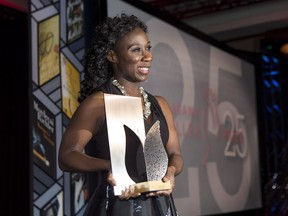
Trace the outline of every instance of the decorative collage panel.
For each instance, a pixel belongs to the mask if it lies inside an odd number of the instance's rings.
[[[59,169],[58,162],[58,153],[59,147],[63,133],[72,116],[79,104],[77,99],[80,88],[81,75],[84,69],[82,63],[85,51],[84,26],[84,0],[31,0],[30,5],[31,17],[30,21],[31,29],[31,75],[32,89],[31,112],[32,132],[31,130],[33,157],[33,216],[56,216],[69,215],[74,216],[83,215],[87,195],[85,175],[76,173],[64,173]]]

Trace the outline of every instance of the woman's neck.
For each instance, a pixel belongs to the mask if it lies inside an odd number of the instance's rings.
[[[132,96],[140,97],[141,95],[141,93],[139,89],[140,89],[140,83],[138,82],[131,82],[123,78],[118,78],[114,77],[112,81],[114,80],[118,80],[117,81],[120,86],[117,87],[120,88],[118,87],[122,88],[122,85],[127,95]]]

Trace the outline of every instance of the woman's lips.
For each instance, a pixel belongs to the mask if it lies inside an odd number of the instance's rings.
[[[150,68],[148,67],[140,67],[137,69],[141,72],[139,73],[145,74],[149,74]]]

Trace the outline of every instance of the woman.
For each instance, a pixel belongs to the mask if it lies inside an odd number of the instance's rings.
[[[146,25],[135,16],[123,14],[112,18],[107,18],[101,26],[96,27],[92,45],[86,56],[86,72],[82,85],[79,99],[81,103],[72,118],[63,136],[59,153],[59,166],[64,171],[97,173],[97,183],[95,191],[88,204],[85,214],[98,216],[107,215],[117,216],[142,215],[152,216],[178,215],[173,203],[172,192],[175,186],[174,177],[180,173],[183,167],[183,161],[180,150],[178,136],[174,124],[172,114],[168,105],[164,98],[159,96],[153,96],[141,88],[141,82],[147,81],[152,61],[151,44],[148,38]],[[162,181],[170,181],[172,189],[141,194],[133,191],[129,187],[123,191],[120,196],[114,196],[113,187],[117,184],[110,169],[110,158],[104,99],[104,93],[133,96],[142,98],[144,116],[143,116],[146,132],[156,121],[160,121],[161,138],[168,156],[168,166],[167,171]],[[89,152],[94,152],[89,155],[84,152],[89,146]]]

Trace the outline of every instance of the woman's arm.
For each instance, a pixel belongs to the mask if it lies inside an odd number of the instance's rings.
[[[66,130],[63,135],[59,151],[59,166],[61,170],[71,172],[86,172],[100,170],[110,170],[110,161],[105,160],[97,158],[90,157],[84,153],[84,149],[88,142],[89,142],[93,135],[100,127],[102,125],[105,118],[105,112],[103,94],[104,93],[98,92],[89,97],[81,103],[72,117]]]
[[[168,165],[167,172],[163,178],[163,182],[170,181],[171,185],[171,190],[167,190],[154,192],[148,194],[148,196],[163,195],[167,195],[171,194],[175,186],[175,176],[179,175],[183,168],[184,164],[180,149],[179,138],[175,127],[174,122],[173,116],[170,108],[168,104],[164,98],[160,96],[156,96],[156,98],[159,104],[166,119],[167,125],[168,125],[169,135],[168,141],[165,147],[168,157]]]
[[[168,141],[166,145],[166,150],[168,155],[169,161],[169,165],[168,163],[169,168],[168,172],[169,172],[175,176],[177,176],[182,170],[184,165],[183,158],[182,158],[180,146],[179,139],[175,126],[173,116],[170,108],[168,104],[164,98],[160,96],[156,96],[157,100],[159,104],[166,119],[168,127],[169,133],[169,137]]]

